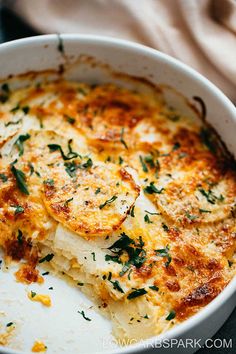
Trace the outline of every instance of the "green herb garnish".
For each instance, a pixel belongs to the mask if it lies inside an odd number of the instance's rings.
[[[52,179],[46,179],[48,180],[44,180],[43,183],[44,184],[48,185],[49,186],[54,186],[54,180]]]
[[[24,148],[23,143],[30,138],[30,136],[28,133],[24,135],[20,135],[15,142],[14,145],[16,145],[19,152],[19,156],[22,156],[24,152]]]
[[[30,107],[29,106],[25,106],[21,108],[24,113],[24,114],[28,114],[28,113],[30,109]]]
[[[145,210],[145,212],[151,215],[160,215],[160,213],[152,212]]]
[[[140,154],[139,159],[140,161],[142,166],[143,172],[148,172],[148,169],[141,155]]]
[[[119,165],[122,165],[123,161],[124,162],[123,158],[119,156]]]
[[[128,147],[124,139],[124,126],[121,130],[120,141],[125,147],[127,150],[128,148]]]
[[[15,209],[15,210],[14,214],[17,215],[23,213],[24,213],[24,208],[22,206],[18,205],[12,207],[16,208]]]
[[[1,173],[0,174],[0,178],[4,184],[4,182],[7,182],[8,178],[5,174]]]
[[[95,192],[95,195],[99,194],[101,192],[101,188],[97,188]]]
[[[192,221],[196,220],[198,217],[197,215],[189,214],[187,211],[186,216],[187,218]]]
[[[144,192],[150,194],[155,194],[153,193],[161,194],[164,189],[164,188],[159,189],[159,190],[155,187],[154,182],[151,182],[149,186],[147,186],[144,188]]]
[[[21,230],[19,228],[17,238],[19,244],[23,244],[23,234]]]
[[[157,286],[153,285],[154,286],[149,286],[150,289],[154,291],[159,291],[159,288]]]
[[[11,164],[11,171],[15,177],[16,178],[16,182],[17,186],[21,192],[27,195],[29,195],[29,191],[27,186],[26,183],[26,177],[23,171],[19,170],[20,169],[15,168],[14,164]]]
[[[48,144],[48,146],[50,150],[50,152],[60,151],[61,155],[64,161],[65,160],[70,160],[74,158],[79,156],[77,152],[72,151],[71,142],[72,144],[72,140],[71,138],[68,142],[68,154],[66,155],[63,151],[62,147],[60,145],[56,144]]]
[[[156,254],[161,257],[166,257],[167,259],[167,263],[166,261],[165,266],[168,267],[171,262],[172,258],[169,253],[169,247],[168,245],[163,249],[159,249],[155,250]]]
[[[133,205],[130,210],[128,214],[132,217],[135,217],[134,211],[135,207],[135,205]]]
[[[162,223],[162,227],[165,232],[168,232],[169,230],[169,228],[166,224]]]
[[[220,201],[220,202],[224,201],[224,198],[222,194],[218,197],[210,190],[206,191],[205,189],[201,188],[199,188],[199,192],[206,198],[209,203],[214,204],[217,202],[215,201]]]
[[[82,310],[83,311],[78,311],[79,315],[80,313],[86,321],[91,321],[91,319],[85,315],[84,311]]]
[[[70,123],[72,126],[74,124],[76,120],[74,120],[76,119],[70,116],[66,115],[65,116],[65,117],[69,124]]]
[[[211,211],[210,210],[202,209],[200,207],[199,212],[202,213],[211,213]]]
[[[149,217],[147,213],[144,217],[144,220],[145,222],[151,224],[149,223],[153,223],[152,222]]]
[[[39,263],[42,263],[46,261],[47,262],[51,261],[53,259],[54,255],[52,252],[51,254],[47,254],[46,256],[39,260]]]
[[[99,206],[99,209],[103,209],[105,206],[110,204],[114,202],[118,197],[116,196],[112,196],[111,198],[107,200],[102,204]]]
[[[7,127],[11,125],[16,125],[20,123],[21,121],[22,123],[22,119],[20,119],[16,121],[10,121],[4,124],[6,128]]]
[[[13,322],[10,322],[6,324],[6,327],[9,327],[13,325]]]
[[[93,261],[96,261],[95,254],[95,252],[91,252],[92,258],[93,256]]]
[[[167,321],[169,321],[175,318],[176,316],[176,312],[173,310],[172,309],[166,318]]]
[[[148,292],[143,288],[139,288],[141,289],[136,289],[130,293],[127,297],[127,299],[129,299],[130,300],[146,294]]]

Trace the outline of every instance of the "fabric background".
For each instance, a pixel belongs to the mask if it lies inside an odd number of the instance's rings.
[[[26,18],[29,25],[21,20],[5,7],[3,9],[0,5],[0,43],[19,38],[36,35],[42,33],[47,33],[46,29],[39,27],[28,21],[28,14]],[[213,338],[214,339],[228,340],[232,338],[233,342],[233,348],[222,348],[218,349],[214,348],[211,349],[207,348],[203,348],[198,351],[197,354],[236,354],[236,337],[235,333],[236,325],[236,308],[231,316]],[[236,17],[235,12],[227,12],[223,6],[223,8],[226,12],[226,16],[222,16],[222,6],[220,3],[226,0],[217,0],[214,5],[214,15],[217,21],[216,22],[220,20],[225,28],[229,24],[230,31],[235,34],[236,32]],[[8,9],[15,10],[17,15],[17,6],[16,8],[11,0],[3,3],[8,6]],[[22,16],[21,14],[23,20],[25,18],[23,9],[25,0],[21,1],[23,7],[21,8]],[[38,0],[31,0],[30,3],[35,3],[40,1]],[[185,57],[183,61],[184,61],[192,66],[194,65],[190,64]],[[141,43],[149,45],[144,39]],[[42,16],[40,22],[46,22]],[[55,30],[51,29],[51,32],[63,32]],[[234,66],[236,65],[235,54],[234,56]],[[107,32],[103,34],[111,35],[108,30]],[[139,0],[133,0],[133,2],[139,3]],[[113,17],[115,18],[116,14],[112,12]],[[87,2],[92,2],[95,0],[87,0]],[[226,1],[228,3],[234,3],[231,1]],[[122,37],[124,38],[133,39],[128,37]],[[227,8],[232,5],[226,5]],[[235,97],[234,91],[232,97]],[[114,0],[106,0],[110,2]],[[33,14],[34,18],[37,14]],[[98,30],[96,34],[100,33]],[[39,0],[42,2],[45,0]],[[52,0],[56,2],[58,0]],[[76,1],[80,3],[80,0]],[[114,34],[112,35],[116,36],[118,35]],[[235,50],[235,44],[234,46],[234,52]],[[211,326],[210,322],[208,326]]]
[[[8,6],[38,31],[44,33],[53,33],[57,32],[66,33],[85,33],[106,35],[135,41],[160,50],[177,58],[194,68],[211,80],[219,87],[236,103],[236,0],[230,0],[67,0],[63,1],[59,0],[13,0],[6,2]]]

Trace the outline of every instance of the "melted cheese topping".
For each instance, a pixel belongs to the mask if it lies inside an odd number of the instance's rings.
[[[35,353],[41,352],[45,352],[47,350],[47,346],[45,346],[45,344],[41,341],[35,341],[35,342],[31,350],[33,352],[37,352]]]
[[[160,92],[146,94],[132,91],[109,84],[93,86],[73,82],[58,81],[7,92],[7,101],[0,106],[0,144],[1,148],[0,171],[0,244],[10,259],[19,260],[23,258],[28,262],[17,273],[17,278],[29,283],[37,280],[36,262],[47,262],[58,272],[64,272],[76,281],[81,290],[91,297],[111,319],[114,325],[114,336],[132,341],[143,339],[167,330],[196,312],[221,292],[235,274],[235,260],[236,226],[235,222],[236,174],[232,165],[222,149],[218,139],[212,130],[196,118],[184,116],[166,104]],[[50,306],[50,300],[45,295],[29,294],[30,299]]]
[[[28,298],[32,301],[39,302],[43,304],[44,306],[49,307],[51,306],[51,299],[49,295],[39,294],[37,294],[31,291],[31,292],[28,293]]]

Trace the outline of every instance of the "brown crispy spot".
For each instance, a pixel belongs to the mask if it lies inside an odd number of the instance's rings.
[[[7,239],[4,245],[5,253],[6,251],[6,256],[10,257],[13,261],[18,261],[22,259],[26,259],[29,263],[29,264],[34,265],[37,263],[38,257],[38,252],[36,248],[32,246],[31,239],[27,240],[23,237],[21,241],[19,243],[19,240],[15,237],[13,238]]]
[[[29,284],[33,282],[43,283],[44,280],[42,276],[39,275],[39,271],[34,266],[27,264],[22,264],[19,269],[15,274],[15,276],[18,282]]]
[[[176,276],[176,272],[175,268],[171,265],[167,266],[169,267],[164,267],[165,271],[168,275],[175,276]]]
[[[178,292],[180,290],[180,286],[178,282],[179,281],[173,280],[168,280],[167,282],[166,280],[166,284],[165,282],[167,288],[171,291],[174,292]]]

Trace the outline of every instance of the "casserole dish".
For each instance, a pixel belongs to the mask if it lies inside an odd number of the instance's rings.
[[[29,75],[22,75],[20,80],[16,80],[14,84],[18,87],[25,86],[28,80],[37,80],[40,76],[37,72],[53,78],[63,74],[66,79],[94,84],[109,82],[119,83],[123,81],[127,86],[131,85],[127,78],[130,76],[143,79],[135,81],[145,85],[149,81],[154,85],[162,85],[165,97],[169,105],[173,106],[188,114],[195,114],[188,102],[193,103],[193,97],[201,97],[204,101],[207,111],[207,120],[216,130],[226,144],[229,151],[234,154],[236,150],[236,142],[234,138],[235,120],[235,109],[232,103],[211,83],[193,70],[166,55],[140,45],[124,41],[92,36],[66,35],[49,35],[26,39],[4,44],[0,48],[0,56],[1,70],[0,77],[3,81],[7,79],[11,80],[17,75],[29,73]],[[159,346],[159,342],[164,339],[201,339],[203,345],[205,339],[209,338],[218,330],[235,306],[235,298],[236,282],[234,278],[225,289],[209,304],[195,315],[164,334],[144,341],[127,347],[114,349],[110,339],[104,341],[100,346],[99,351],[115,352],[119,353],[148,352]],[[84,345],[78,349],[78,352],[97,352],[98,343],[95,334],[94,343],[85,346],[90,340],[90,331],[84,329]],[[159,352],[183,352],[183,348],[175,347],[169,348],[160,347]],[[190,346],[185,350],[190,353],[199,348]],[[48,350],[63,350],[58,348],[53,349],[51,344]],[[100,330],[104,325],[97,323]],[[13,351],[4,349],[6,353]],[[87,301],[82,297],[80,301]],[[67,353],[71,349],[65,348]],[[65,295],[65,303],[60,305],[65,306],[66,299]],[[104,334],[100,333],[99,338]],[[44,326],[42,321],[40,326]],[[75,351],[74,347],[71,352]]]

